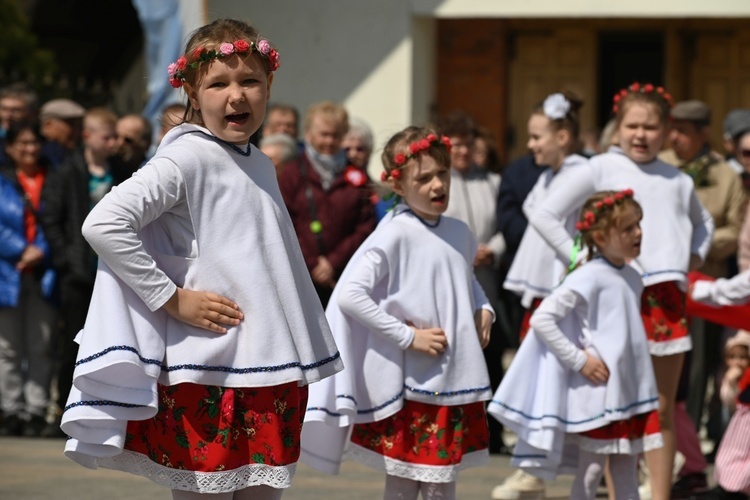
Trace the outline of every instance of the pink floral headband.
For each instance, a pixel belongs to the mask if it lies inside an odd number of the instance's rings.
[[[172,87],[177,88],[182,87],[185,81],[185,71],[188,67],[192,69],[197,69],[201,63],[209,62],[214,59],[221,59],[235,54],[244,54],[252,51],[256,51],[264,58],[268,60],[269,70],[272,72],[277,70],[279,66],[279,55],[277,51],[271,47],[270,43],[265,39],[260,39],[257,43],[253,41],[250,42],[240,39],[232,43],[227,42],[220,44],[218,50],[215,49],[209,50],[203,47],[196,48],[192,53],[193,62],[189,63],[185,55],[178,58],[176,62],[169,64],[167,70],[169,77],[169,81]]]
[[[650,93],[655,92],[661,95],[667,102],[671,108],[673,104],[672,96],[666,92],[664,88],[660,86],[656,87],[652,84],[649,83],[645,84],[641,84],[638,82],[634,82],[625,89],[623,89],[614,95],[613,100],[613,112],[616,113],[619,111],[619,103],[623,98],[632,93]]]
[[[449,138],[445,136],[438,138],[437,134],[431,133],[424,138],[410,143],[408,148],[410,152],[409,154],[398,153],[394,157],[393,161],[397,168],[389,172],[384,170],[381,175],[381,181],[385,182],[389,178],[398,179],[402,176],[400,168],[404,166],[409,160],[416,158],[422,153],[427,150],[435,143],[442,144],[447,150],[450,155],[452,145]]]
[[[595,225],[597,217],[601,212],[604,207],[613,206],[617,203],[626,198],[633,198],[633,189],[626,189],[609,196],[608,196],[595,203],[593,209],[585,211],[582,215],[581,220],[576,223],[576,229],[582,232],[590,230]]]

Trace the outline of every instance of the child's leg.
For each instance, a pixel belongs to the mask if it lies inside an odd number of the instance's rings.
[[[580,500],[591,500],[595,499],[604,469],[607,456],[586,451],[582,449],[579,452],[579,460],[578,469],[573,484],[570,496],[571,499]]]
[[[420,483],[420,489],[422,497],[422,500],[456,500],[456,481],[448,483]]]
[[[265,485],[260,485],[246,488],[241,490],[235,491],[232,500],[280,500],[284,490]]]
[[[416,500],[419,493],[420,483],[412,480],[390,475],[386,475],[386,481],[384,495],[384,500]]]
[[[653,500],[669,500],[671,490],[674,458],[676,447],[674,424],[674,414],[675,400],[683,362],[685,356],[683,352],[675,355],[663,356],[652,356],[653,366],[659,394],[659,420],[664,446],[644,453],[649,470]]]
[[[195,492],[179,490],[172,490],[172,496],[173,500],[205,500],[207,496],[212,500],[232,500],[233,496],[233,492],[214,494],[204,494]]]
[[[614,487],[614,497],[618,500],[639,500],[637,472],[637,455],[609,455],[609,466]]]

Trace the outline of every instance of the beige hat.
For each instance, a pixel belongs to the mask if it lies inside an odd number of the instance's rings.
[[[68,99],[54,99],[45,103],[41,108],[39,112],[39,116],[40,120],[44,120],[48,118],[57,118],[63,120],[82,118],[85,113],[85,109],[77,103]]]
[[[734,347],[739,346],[746,346],[750,351],[750,332],[743,330],[739,330],[736,334],[728,339],[725,346],[725,350],[728,351]]]
[[[704,125],[709,125],[711,121],[711,112],[709,107],[705,102],[697,100],[691,100],[679,102],[671,109],[671,117],[675,120],[684,120],[698,123]]]

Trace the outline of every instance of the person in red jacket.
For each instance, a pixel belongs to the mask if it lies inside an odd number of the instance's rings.
[[[321,301],[325,307],[338,277],[355,251],[375,227],[374,209],[371,200],[372,193],[367,175],[363,170],[348,163],[345,152],[341,148],[342,140],[348,129],[348,115],[343,106],[330,101],[323,101],[312,105],[307,112],[304,124],[304,154],[284,166],[279,177],[279,186],[296,231],[304,258]]]

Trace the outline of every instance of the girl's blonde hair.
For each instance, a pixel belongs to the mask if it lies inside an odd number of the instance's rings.
[[[588,260],[592,259],[598,251],[594,238],[594,232],[608,233],[610,229],[619,227],[627,206],[635,207],[640,217],[642,214],[642,209],[639,203],[634,199],[632,189],[623,191],[603,191],[595,193],[584,203],[579,220],[576,226],[580,232],[582,242],[588,249]]]

